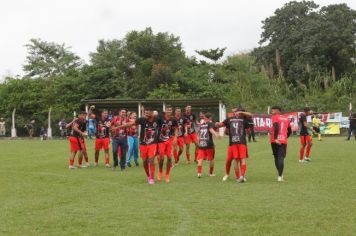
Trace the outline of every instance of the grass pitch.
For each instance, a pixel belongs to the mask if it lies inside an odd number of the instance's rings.
[[[208,177],[208,162],[203,165],[203,179],[196,178],[196,164],[181,164],[173,169],[171,175],[171,183],[157,183],[151,187],[147,183],[142,166],[129,168],[123,173],[113,171],[104,167],[103,152],[100,157],[100,167],[84,169],[68,170],[69,145],[67,140],[40,141],[36,140],[0,140],[0,235],[7,235],[356,235],[356,141],[346,141],[342,138],[326,138],[321,142],[315,141],[311,154],[313,161],[308,164],[298,164],[299,138],[290,138],[284,175],[286,182],[276,183],[277,174],[267,138],[259,138],[257,143],[250,143],[247,170],[248,183],[237,184],[232,177],[226,182],[222,183],[227,142],[227,138],[216,142],[216,177]],[[93,161],[93,141],[86,141],[91,162]]]

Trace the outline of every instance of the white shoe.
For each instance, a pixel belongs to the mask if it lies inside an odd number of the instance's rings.
[[[238,181],[240,183],[244,183],[245,181],[245,180],[244,176],[241,176]]]
[[[83,164],[80,166],[78,167],[80,168],[87,168],[87,166]]]
[[[215,177],[216,176],[213,172],[213,174],[208,175],[211,177]]]
[[[69,169],[75,169],[78,168],[72,165],[69,165]]]
[[[88,162],[86,162],[86,166],[89,167],[90,167],[90,163]]]
[[[106,169],[107,168],[110,168],[111,167],[110,164],[105,164]]]
[[[244,182],[247,182],[247,179],[244,175]]]
[[[198,173],[197,176],[199,178],[203,177],[202,176],[202,174]]]
[[[299,160],[299,163],[305,163],[304,158],[303,160]]]
[[[304,157],[304,161],[308,162],[312,160],[308,157]]]
[[[225,180],[226,182],[229,177],[229,175],[225,174],[222,180],[223,181],[225,182]]]
[[[277,181],[280,182],[284,182],[284,180],[283,176],[278,176]]]

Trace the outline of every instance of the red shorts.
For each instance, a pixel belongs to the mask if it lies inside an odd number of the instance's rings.
[[[183,148],[184,144],[184,137],[179,137],[178,136],[176,145],[180,147],[181,148]]]
[[[304,135],[306,136],[300,136],[300,141],[302,146],[305,146],[306,144],[311,142],[311,139],[309,135]]]
[[[243,144],[232,144],[232,145],[228,147],[228,150],[227,159],[243,159],[248,158],[248,156],[247,145]]]
[[[81,138],[79,138],[71,136],[69,138],[70,144],[70,148],[71,152],[76,151],[82,151],[86,152],[86,146],[84,140]]]
[[[185,144],[189,144],[193,142],[193,143],[197,143],[198,142],[197,133],[194,132],[194,133],[186,135],[185,137],[184,135]]]
[[[215,153],[215,149],[214,148],[211,148],[207,149],[198,149],[197,160],[202,160],[200,159],[206,160],[210,160],[208,161],[214,160]]]
[[[153,158],[155,157],[157,149],[157,144],[155,143],[156,144],[144,145],[140,145],[139,147],[140,151],[140,155],[142,159]]]
[[[168,156],[166,157],[171,157],[172,155],[172,145],[173,139],[169,139],[168,141],[164,142],[162,142],[158,143],[159,156],[161,157]]]
[[[107,150],[109,150],[110,138],[96,138],[95,145],[95,151],[98,151],[102,149]]]

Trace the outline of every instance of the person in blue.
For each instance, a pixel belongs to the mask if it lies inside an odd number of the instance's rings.
[[[127,162],[127,166],[130,167],[131,167],[131,160],[132,156],[134,157],[134,161],[136,166],[139,166],[138,159],[138,126],[135,125],[129,128],[128,129],[128,145]],[[130,112],[128,115],[128,122],[135,122],[137,118],[137,116],[136,112]]]
[[[96,119],[95,115],[92,114],[89,118],[88,121],[89,125],[88,126],[88,136],[91,140],[93,137],[94,135],[95,137],[95,132],[96,132],[95,128],[96,124]]]

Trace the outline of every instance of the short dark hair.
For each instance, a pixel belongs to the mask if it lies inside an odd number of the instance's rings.
[[[272,109],[275,110],[279,110],[281,113],[282,110],[280,106],[272,106],[271,110]]]
[[[305,108],[304,106],[304,112],[309,112],[310,111],[310,107],[306,106]]]
[[[119,112],[123,111],[123,110],[127,112],[128,110],[126,108],[123,108],[119,109]]]
[[[149,107],[145,107],[144,110],[147,111],[153,111],[154,109],[153,108],[148,106]]]
[[[167,105],[166,104],[165,109],[169,108],[173,108],[172,107],[171,105]]]
[[[175,107],[175,110],[181,110],[181,108],[179,107]]]
[[[247,111],[242,107],[241,106],[237,108],[237,111],[243,112]]]

